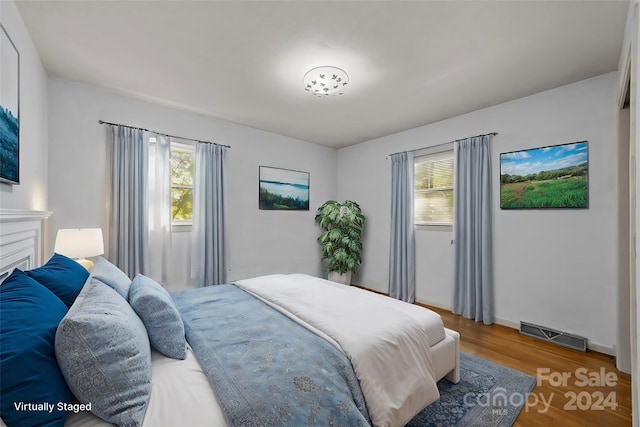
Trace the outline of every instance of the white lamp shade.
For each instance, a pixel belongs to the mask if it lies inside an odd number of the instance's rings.
[[[85,229],[58,229],[54,251],[70,258],[83,258],[101,255],[104,253],[104,247],[102,231],[100,228],[89,228]]]

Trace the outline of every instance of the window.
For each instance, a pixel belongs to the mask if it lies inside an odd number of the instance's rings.
[[[441,152],[416,157],[414,163],[414,177],[415,225],[453,226],[454,167],[453,150]]]
[[[195,161],[195,151],[194,146],[177,142],[172,140],[170,152],[171,174],[171,216],[173,225],[190,225],[193,218],[193,196]]]

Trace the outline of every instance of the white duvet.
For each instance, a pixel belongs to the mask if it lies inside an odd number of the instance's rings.
[[[359,289],[300,274],[287,275],[270,275],[234,282],[237,286],[290,313],[333,339],[350,359],[361,386],[372,422],[375,427],[391,426],[396,427],[403,426],[425,407],[439,398],[429,347],[430,340],[425,324],[433,323],[434,313],[419,307]]]

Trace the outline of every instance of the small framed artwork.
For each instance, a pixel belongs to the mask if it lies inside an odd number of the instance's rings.
[[[309,190],[310,174],[306,172],[263,166],[259,166],[259,209],[264,210],[309,210]]]
[[[19,79],[20,71],[18,51],[4,28],[0,23],[0,182],[19,185]]]
[[[576,142],[517,151],[500,154],[500,208],[505,209],[541,209],[564,208],[588,208],[588,141]]]

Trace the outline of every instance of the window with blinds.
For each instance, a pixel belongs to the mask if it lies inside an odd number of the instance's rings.
[[[453,225],[454,166],[453,150],[416,157],[414,167],[414,192],[415,225],[442,225],[449,226]]]
[[[172,141],[170,151],[171,183],[171,191],[172,209],[171,216],[173,225],[190,225],[193,217],[193,198],[194,182],[195,160],[195,146]]]

